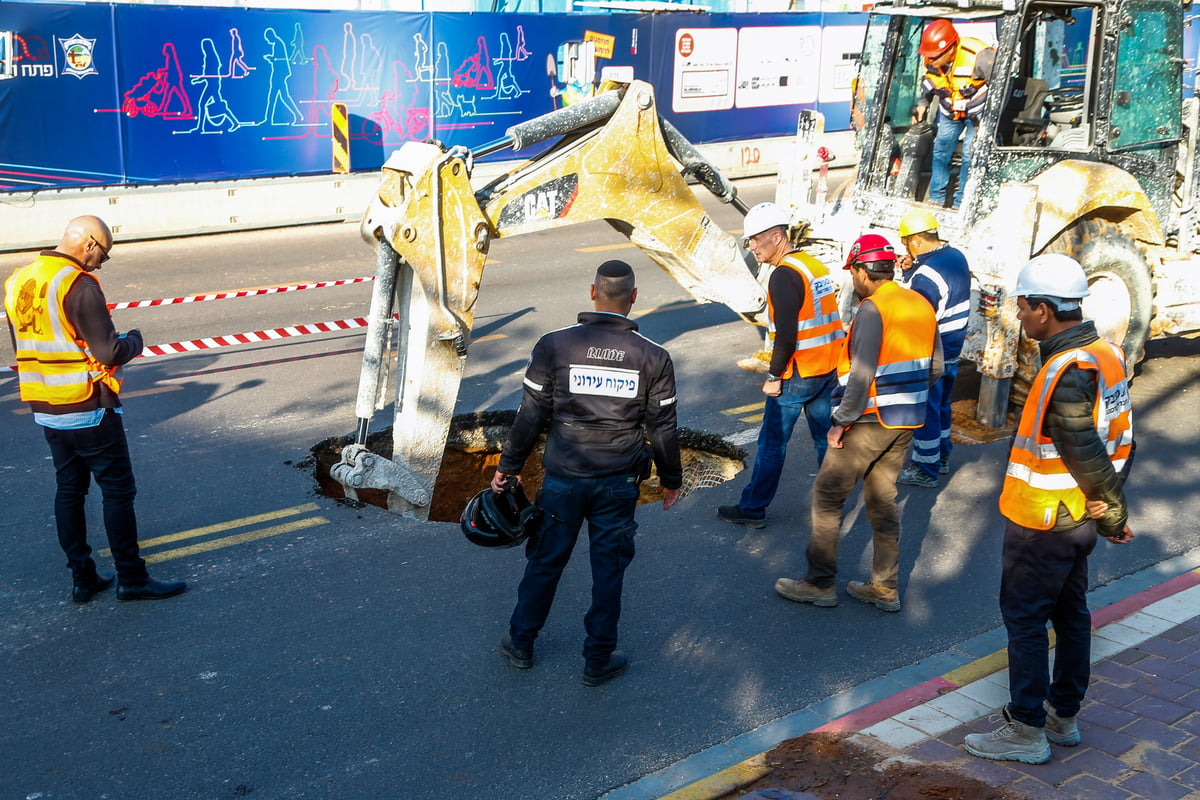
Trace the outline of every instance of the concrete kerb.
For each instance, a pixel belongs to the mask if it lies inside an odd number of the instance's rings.
[[[968,640],[955,647],[852,688],[699,753],[604,795],[601,800],[715,800],[770,773],[765,754],[781,742],[812,732],[842,732],[873,736],[898,750],[944,732],[1002,706],[1008,701],[1006,635],[1002,626]],[[1089,595],[1093,621],[1092,663],[1107,659],[1195,616],[1200,605],[1200,547],[1093,590]]]

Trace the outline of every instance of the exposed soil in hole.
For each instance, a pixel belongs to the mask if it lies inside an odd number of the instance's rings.
[[[1007,790],[990,787],[982,782],[948,768],[904,758],[896,751],[867,737],[855,734],[813,733],[783,742],[764,756],[770,773],[723,797],[731,800],[761,790],[761,797],[770,797],[767,789],[776,788],[794,792],[806,792],[824,800],[874,800],[885,797],[889,800],[1030,800],[1026,796]]]
[[[468,500],[489,483],[500,457],[500,449],[515,418],[515,409],[455,416],[453,420],[433,496],[429,517],[432,521],[457,522]],[[679,433],[684,471],[683,494],[728,481],[745,468],[745,451],[714,435],[680,427]],[[342,448],[354,441],[350,436],[326,438],[311,448],[313,459],[302,466],[312,466],[320,494],[337,499],[345,497],[344,487],[330,477],[330,468],[339,461]],[[534,450],[520,475],[531,499],[541,485],[544,473],[540,464],[544,440]],[[392,452],[392,432],[390,427],[369,434],[366,445],[371,452],[390,459]],[[655,473],[641,487],[641,504],[661,500],[659,479]],[[379,490],[358,490],[359,501],[387,508],[386,492]]]

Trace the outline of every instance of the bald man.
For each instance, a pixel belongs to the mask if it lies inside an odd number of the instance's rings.
[[[15,271],[5,283],[5,309],[17,357],[21,400],[27,401],[48,443],[56,472],[55,516],[58,538],[73,576],[72,600],[83,604],[114,584],[114,575],[98,573],[87,538],[85,499],[93,476],[102,491],[104,523],[116,570],[118,600],[164,599],[184,592],[186,583],[152,580],[139,553],[134,501],[136,488],[122,417],[120,367],[143,351],[142,336],[136,329],[120,335],[115,329],[96,272],[109,260],[114,241],[108,225],[96,216],[83,216],[71,220],[55,250],[42,251],[33,262]]]

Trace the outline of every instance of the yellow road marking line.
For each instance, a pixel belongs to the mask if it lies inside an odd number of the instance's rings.
[[[637,247],[633,243],[628,242],[621,244],[606,245],[577,248],[575,252],[585,253],[602,252],[616,250],[627,249]]]
[[[763,401],[758,402],[736,407],[725,409],[720,412],[724,415],[733,416],[751,411],[761,410],[763,406]]]
[[[218,532],[274,520],[289,516],[293,516],[318,510],[319,506],[313,502],[302,505],[228,521],[204,527],[188,530],[140,541],[138,546],[145,548],[203,536]],[[106,557],[112,554],[110,550],[100,550],[101,555]]]
[[[147,564],[153,564],[249,542],[329,523],[328,519],[319,516],[296,520],[279,525],[212,540],[181,548],[161,552],[144,557]]]
[[[184,386],[180,385],[165,384],[163,385],[141,390],[121,392],[121,398],[131,398],[158,394],[183,390]],[[12,413],[19,415],[24,415],[32,413],[28,406],[24,406],[12,410]]]
[[[747,423],[761,423],[764,417],[762,413],[745,417],[740,417],[739,421]]]
[[[482,342],[506,339],[508,335],[502,334],[490,334],[484,336],[472,339],[472,342]]]

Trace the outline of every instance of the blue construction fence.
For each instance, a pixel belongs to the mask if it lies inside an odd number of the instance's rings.
[[[823,111],[828,131],[848,129],[850,86],[862,47],[865,13],[704,14],[504,14],[356,12],[112,4],[0,3],[0,174],[0,193],[64,187],[137,185],[329,173],[332,166],[330,105],[347,105],[352,171],[374,171],[403,141],[431,139],[474,147],[500,138],[510,125],[554,110],[571,91],[548,75],[547,63],[565,42],[591,42],[597,68],[623,65],[654,86],[660,112],[694,143],[720,142],[793,134],[800,109]]]

